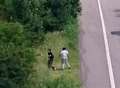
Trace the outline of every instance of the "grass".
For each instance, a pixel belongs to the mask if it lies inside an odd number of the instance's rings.
[[[77,21],[72,19],[70,20],[69,20],[67,25],[65,25],[65,30],[67,31],[57,32],[51,32],[46,34],[46,40],[45,40],[43,45],[36,49],[37,64],[36,62],[34,65],[34,71],[28,80],[30,80],[29,83],[29,87],[27,84],[26,88],[80,88],[79,71],[80,64],[79,63],[79,56],[77,46],[78,48],[78,41],[77,43],[78,37],[78,30]],[[61,68],[61,64],[59,54],[62,47],[67,47],[70,53],[70,56],[69,61],[71,65],[72,69],[65,69],[64,71],[58,70],[54,71],[50,70],[48,70],[47,65],[48,56],[47,55],[48,48],[51,48],[55,56],[54,64],[56,68]]]

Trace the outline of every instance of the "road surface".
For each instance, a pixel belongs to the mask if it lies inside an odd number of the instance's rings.
[[[81,67],[81,73],[80,75],[82,80],[83,88],[120,88],[120,0],[81,0],[82,4],[82,10],[83,8],[82,15],[80,18],[80,44],[80,49]]]

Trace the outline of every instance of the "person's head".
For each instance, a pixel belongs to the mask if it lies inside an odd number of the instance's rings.
[[[64,48],[63,46],[62,50],[66,50],[65,46]]]

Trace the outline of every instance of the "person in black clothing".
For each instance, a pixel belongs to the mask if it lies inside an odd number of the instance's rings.
[[[52,67],[53,64],[54,56],[51,50],[52,49],[48,49],[48,66],[49,70],[51,67],[54,71],[53,65]]]

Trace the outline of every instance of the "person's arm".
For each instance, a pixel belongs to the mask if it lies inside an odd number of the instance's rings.
[[[54,58],[54,54],[52,53],[51,52],[51,57]]]
[[[48,53],[48,59],[50,59],[51,55],[52,54]]]

